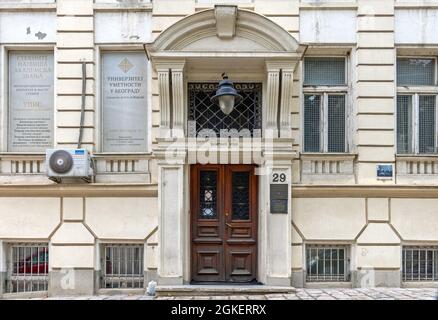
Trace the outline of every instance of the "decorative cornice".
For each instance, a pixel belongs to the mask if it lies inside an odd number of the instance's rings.
[[[141,183],[135,184],[108,184],[104,183],[84,184],[54,184],[22,185],[0,185],[0,197],[84,197],[158,197],[158,188],[156,184],[145,184]]]
[[[438,186],[422,186],[400,185],[383,186],[379,185],[304,185],[294,184],[292,187],[292,198],[364,198],[368,197],[377,198],[438,198]]]
[[[146,44],[145,46],[150,55],[156,56],[165,52],[172,55],[176,52],[182,51],[190,44],[209,37],[213,38],[229,37],[238,36],[252,41],[262,47],[266,53],[295,53],[303,51],[304,47],[299,45],[296,39],[285,30],[271,20],[259,14],[246,10],[238,9],[234,6],[217,6],[216,9],[205,10],[186,17],[180,20],[161,33],[153,43]],[[233,15],[230,16],[228,11],[232,12],[232,10],[236,10],[236,17],[234,21]],[[244,52],[248,49],[242,48],[236,52]],[[211,50],[205,50],[206,53]]]

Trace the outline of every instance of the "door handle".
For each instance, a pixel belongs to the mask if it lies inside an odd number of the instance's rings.
[[[228,223],[224,223],[229,227],[232,228],[232,225]]]

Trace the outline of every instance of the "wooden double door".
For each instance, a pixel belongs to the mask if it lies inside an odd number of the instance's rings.
[[[191,259],[192,281],[199,282],[251,282],[256,280],[257,266],[257,178],[254,173],[255,167],[251,165],[192,165],[191,170]]]

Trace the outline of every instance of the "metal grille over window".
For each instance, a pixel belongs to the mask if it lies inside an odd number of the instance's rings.
[[[435,114],[436,110],[435,101],[435,96],[421,96],[420,94],[419,99],[419,153],[433,153],[436,151],[435,144],[436,127],[435,124]]]
[[[413,152],[412,143],[412,96],[405,95],[403,96],[397,96],[397,152],[401,154],[411,153]]]
[[[328,152],[345,152],[345,95],[329,95],[328,98]]]
[[[249,202],[249,186],[250,178],[248,172],[233,172],[232,175],[232,220],[248,220],[250,211]]]
[[[402,275],[403,281],[438,281],[438,247],[404,247],[402,257]]]
[[[6,280],[6,293],[20,293],[27,292],[48,291],[48,264],[49,254],[47,244],[15,244],[10,246],[8,260]]]
[[[103,273],[101,283],[101,288],[144,288],[144,273],[143,269],[144,261],[144,245],[132,245],[112,244],[104,246],[104,253],[102,269]]]
[[[309,245],[306,248],[306,266],[307,264],[306,280],[310,282],[340,282],[349,281],[350,277],[349,272],[349,263],[348,250],[346,246],[331,246]]]
[[[418,86],[425,85],[435,85],[435,59],[413,58],[397,58],[397,85],[401,86],[418,85]]]
[[[228,130],[234,133],[233,137],[239,134],[246,137],[253,137],[256,129],[261,130],[262,124],[262,112],[261,108],[262,96],[262,85],[259,83],[235,83],[235,87],[237,91],[243,98],[241,102],[235,106],[233,110],[229,115],[225,115],[216,104],[209,100],[214,94],[217,88],[217,84],[211,83],[189,83],[188,87],[189,103],[189,136],[192,137],[199,134],[202,129],[210,129],[219,137],[221,130]],[[259,131],[258,135],[262,134]]]
[[[200,176],[200,209],[199,214],[201,219],[213,219],[217,218],[217,171],[201,171]]]
[[[339,85],[346,85],[345,72],[345,58],[331,57],[311,57],[305,58],[304,73],[304,85],[311,85],[315,86],[322,85],[332,86]]]
[[[320,123],[321,95],[305,95],[304,100],[304,148],[305,152],[320,152]]]

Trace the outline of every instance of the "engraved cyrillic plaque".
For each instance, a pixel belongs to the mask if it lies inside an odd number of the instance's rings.
[[[108,152],[145,152],[147,148],[147,84],[146,75],[147,61],[144,53],[140,52],[109,52],[102,55],[102,93],[103,115],[103,151]]]
[[[9,57],[9,128],[8,150],[14,152],[39,152],[51,147],[53,143],[54,90],[53,52],[10,52]]]

